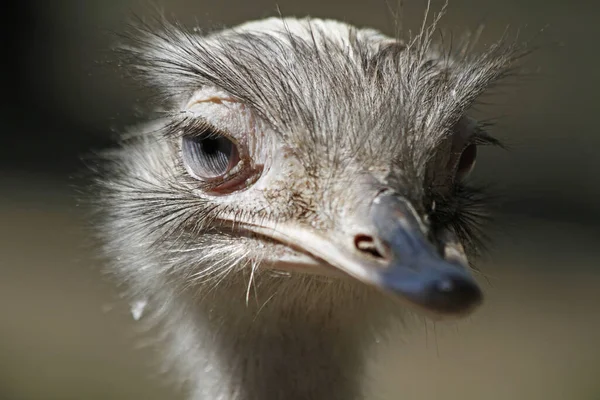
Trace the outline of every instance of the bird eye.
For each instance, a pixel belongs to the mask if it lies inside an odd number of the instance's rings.
[[[185,166],[189,173],[196,178],[206,180],[222,177],[228,173],[240,160],[237,146],[227,137],[216,132],[208,131],[199,135],[189,136],[184,136],[182,140],[182,155]]]
[[[476,161],[477,151],[477,147],[475,143],[471,143],[462,151],[461,155],[457,164],[456,171],[456,180],[461,180],[467,177],[473,169]]]

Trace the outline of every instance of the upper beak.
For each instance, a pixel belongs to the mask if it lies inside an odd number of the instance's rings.
[[[373,252],[361,251],[353,240],[348,240],[347,235],[337,232],[328,232],[327,236],[309,227],[283,224],[271,227],[253,225],[249,228],[256,232],[273,238],[311,256],[307,267],[317,267],[322,272],[323,261],[337,270],[391,294],[427,313],[437,316],[447,316],[466,315],[482,302],[482,292],[468,271],[467,261],[461,246],[453,235],[446,232],[445,242],[440,244],[446,249],[443,256],[426,237],[424,225],[408,201],[392,193],[383,193],[375,198],[368,207],[368,212],[359,213],[357,219],[359,227],[364,225],[364,230],[372,234],[359,236],[370,238],[377,251]]]
[[[407,201],[390,194],[385,194],[376,198],[371,207],[371,217],[376,233],[376,237],[387,254],[386,264],[371,272],[372,283],[384,290],[398,295],[420,308],[438,315],[455,315],[466,314],[482,302],[482,292],[468,270],[468,266],[461,247],[459,256],[453,255],[452,259],[445,259],[425,236],[421,221]],[[450,241],[443,244],[456,253],[457,249]]]

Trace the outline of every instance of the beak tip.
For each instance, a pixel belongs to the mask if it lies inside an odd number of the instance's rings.
[[[428,312],[441,316],[459,316],[467,314],[483,302],[483,293],[472,277],[466,271],[446,272],[437,271],[437,273],[415,274],[405,275],[400,279],[385,279],[382,286],[412,304]]]
[[[456,275],[452,275],[441,279],[434,283],[426,296],[431,309],[442,314],[461,314],[469,312],[482,303],[483,299],[483,294],[481,290],[474,280],[470,276]]]

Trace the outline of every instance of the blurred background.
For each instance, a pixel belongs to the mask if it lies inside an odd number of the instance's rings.
[[[493,234],[495,241],[491,254],[483,259],[480,266],[488,278],[486,304],[472,319],[458,323],[417,326],[381,348],[377,364],[372,367],[370,383],[377,399],[600,400],[600,203],[600,138],[597,118],[600,106],[597,40],[600,36],[600,3],[582,0],[452,0],[441,26],[457,33],[485,22],[482,46],[498,38],[508,25],[524,39],[534,37],[541,48],[525,61],[524,68],[536,74],[516,85],[507,86],[485,111],[487,116],[501,116],[495,133],[509,145],[510,151],[486,150],[480,155],[476,178],[493,182],[503,198]],[[1,28],[4,49],[0,144],[0,400],[180,399],[154,371],[152,352],[140,345],[127,304],[119,299],[115,285],[103,277],[86,230],[89,212],[77,199],[79,188],[87,185],[81,156],[111,146],[116,131],[138,120],[135,111],[144,98],[124,78],[110,50],[132,13],[147,14],[156,6],[143,1],[111,0],[24,0],[6,3]],[[254,0],[163,0],[157,5],[189,26],[218,27],[276,14],[276,3],[284,15],[329,17],[393,32],[392,19],[385,0]],[[406,28],[418,29],[425,6],[424,0],[405,0],[404,21]],[[433,9],[439,9],[443,2],[433,1]]]

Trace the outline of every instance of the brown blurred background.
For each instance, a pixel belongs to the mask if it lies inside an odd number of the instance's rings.
[[[580,0],[451,0],[448,12],[440,25],[457,33],[486,22],[481,44],[491,43],[509,25],[525,39],[545,30],[534,42],[542,47],[523,66],[536,75],[517,85],[507,86],[486,110],[488,115],[502,117],[495,133],[510,145],[511,151],[485,150],[478,161],[477,178],[493,182],[503,197],[494,234],[495,244],[490,255],[480,263],[489,280],[487,305],[471,319],[457,324],[419,325],[381,346],[379,360],[370,373],[376,399],[600,400],[600,204],[600,174],[599,95],[598,50],[600,2]],[[124,81],[109,49],[116,39],[111,33],[121,31],[133,12],[144,14],[155,7],[143,1],[107,0],[20,1],[4,5],[2,25],[2,118],[0,154],[0,400],[176,399],[152,367],[153,355],[136,340],[135,325],[112,283],[102,276],[85,231],[88,210],[77,202],[77,187],[86,184],[81,156],[111,145],[114,132],[136,121],[135,109],[144,96]],[[234,24],[277,14],[274,0],[164,0],[159,6],[187,24],[208,27]],[[385,1],[333,0],[277,1],[283,15],[331,17],[392,32],[392,20]],[[405,26],[417,30],[426,3],[422,0],[405,0]],[[433,8],[438,10],[442,3],[434,0]]]

